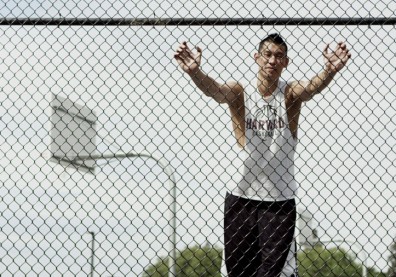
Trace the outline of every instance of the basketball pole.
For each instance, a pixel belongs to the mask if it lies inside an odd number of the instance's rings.
[[[94,263],[95,247],[95,233],[93,231],[89,231],[90,235],[91,233],[92,238],[91,253],[91,270],[90,277],[93,277],[94,275]]]
[[[94,160],[104,160],[115,159],[134,158],[138,157],[143,158],[150,158],[156,161],[161,167],[168,176],[169,178],[170,193],[171,199],[170,209],[171,213],[170,223],[171,229],[171,234],[170,238],[171,246],[170,257],[168,267],[169,265],[169,277],[176,277],[176,184],[174,176],[174,171],[169,162],[163,158],[159,158],[150,153],[144,151],[140,153],[128,152],[130,153],[99,154],[93,154],[85,156],[78,156],[69,161],[70,162]]]

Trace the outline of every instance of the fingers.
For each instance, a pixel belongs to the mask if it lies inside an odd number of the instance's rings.
[[[201,63],[202,51],[202,49],[198,46],[196,46],[196,49],[197,53],[195,57],[195,61],[199,64]]]
[[[186,59],[188,57],[189,53],[188,48],[186,42],[182,42],[184,43],[180,44],[176,51],[174,55],[176,57],[174,58],[179,58]]]
[[[346,51],[348,50],[346,43],[342,41],[340,41],[339,43],[338,41],[336,48],[333,52],[337,52],[337,50]],[[330,43],[326,43],[325,48],[324,46],[324,51],[322,51],[328,53],[328,49],[332,50],[330,48]]]
[[[174,57],[182,70],[190,74],[190,73],[195,72],[199,69],[201,62],[202,53],[202,49],[200,47],[196,47],[196,53],[193,53],[189,47],[188,48],[187,42],[182,42],[179,46],[174,54]]]
[[[352,56],[345,42],[343,41],[339,41],[341,42],[338,42],[334,50],[331,49],[329,44],[326,44],[323,51],[324,59],[325,63],[329,70],[335,70],[335,72],[337,72],[341,70],[346,64],[351,57]]]
[[[326,44],[323,51],[323,55],[326,56],[331,55],[335,55],[340,58],[348,57],[349,58],[351,57],[351,53],[350,53],[348,48],[345,42],[341,41],[337,43],[335,50],[332,50],[329,43]],[[329,48],[331,53],[327,53],[329,52]]]
[[[336,50],[336,52],[343,53],[347,53],[345,54],[349,53],[349,48],[348,50],[347,46],[345,42],[338,42]]]
[[[346,63],[351,57],[352,56],[350,52],[348,50],[346,53],[345,51],[345,55],[346,56],[342,57],[342,62],[345,66]]]
[[[323,54],[326,55],[328,54],[329,46],[330,48],[330,43],[326,43],[326,44],[323,50]]]
[[[338,55],[341,59],[344,65],[346,63],[351,56],[351,52],[350,54],[349,50],[344,42],[340,42],[339,45],[339,51]]]
[[[197,54],[194,54],[189,47],[188,48],[187,42],[184,41],[184,42],[180,44],[176,51],[174,55],[175,58],[190,59],[195,59],[200,58],[200,57],[202,54],[202,50],[201,48],[197,46],[196,48],[197,52]]]
[[[201,56],[202,52],[202,49],[198,46],[197,45],[196,49],[199,55],[200,54]]]
[[[175,54],[174,57],[178,63],[180,67],[181,66],[182,67],[184,63],[184,60],[182,58],[181,59],[179,55]]]
[[[346,49],[346,45],[345,42],[341,41],[337,43],[337,49],[342,49],[342,50]]]
[[[184,42],[180,44],[175,53],[175,57],[177,56],[181,58],[185,59],[189,57],[191,58],[192,57],[192,53],[188,46],[186,42]]]

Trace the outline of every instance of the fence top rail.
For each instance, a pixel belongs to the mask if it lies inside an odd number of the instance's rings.
[[[317,26],[330,25],[396,25],[396,17],[381,18],[0,18],[0,25],[35,25],[58,26],[109,26],[214,26],[237,25],[313,25]]]

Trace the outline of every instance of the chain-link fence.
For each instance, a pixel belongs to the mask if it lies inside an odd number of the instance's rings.
[[[244,151],[237,145],[229,107],[204,95],[192,78],[180,68],[173,54],[184,40],[190,48],[197,46],[203,50],[201,69],[220,83],[233,79],[245,85],[256,79],[259,68],[255,55],[260,41],[270,33],[280,33],[288,46],[289,63],[280,77],[280,81],[309,80],[324,70],[322,50],[327,42],[334,50],[338,41],[345,41],[352,57],[323,92],[302,104],[294,160],[294,179],[298,185],[296,200],[297,220],[296,227],[298,271],[300,276],[382,276],[396,274],[395,146],[396,58],[395,1],[298,1],[261,3],[256,1],[137,1],[84,1],[8,1],[0,4],[0,148],[0,276],[169,276],[222,276],[227,274],[224,250],[224,209],[226,193],[234,190],[245,176]],[[293,257],[287,257],[285,267]],[[240,276],[254,276],[246,272]]]

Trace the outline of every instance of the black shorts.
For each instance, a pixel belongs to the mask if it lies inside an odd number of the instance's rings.
[[[295,252],[294,234],[296,218],[296,207],[294,199],[284,201],[270,202],[257,201],[235,196],[227,193],[225,201],[224,237],[225,251],[225,263],[229,277],[278,277],[287,263],[288,255],[290,258],[290,251]],[[296,265],[292,265],[293,271],[287,274],[287,277],[296,276]]]

